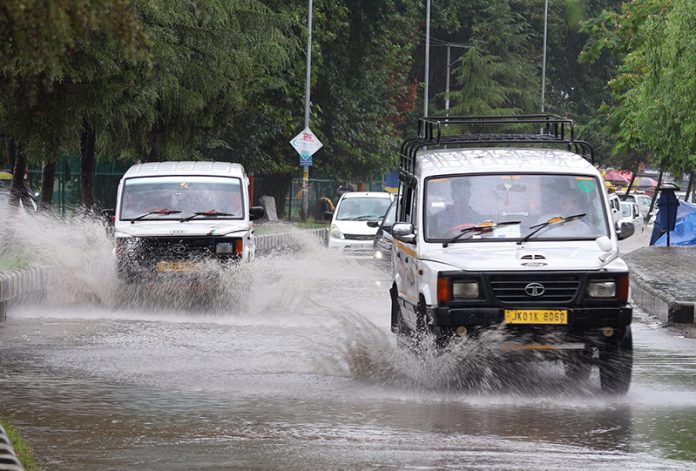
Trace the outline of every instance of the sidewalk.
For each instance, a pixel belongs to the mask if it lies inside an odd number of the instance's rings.
[[[646,312],[655,316],[665,323],[694,323],[694,307],[696,300],[696,247],[662,247],[648,246],[636,250],[623,256],[631,270],[631,297],[638,306]]]

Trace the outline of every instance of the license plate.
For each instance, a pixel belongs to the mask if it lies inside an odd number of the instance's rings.
[[[185,261],[161,261],[156,263],[156,272],[186,272],[197,271],[199,265],[195,262]]]
[[[568,324],[568,315],[567,310],[539,310],[532,309],[528,310],[505,310],[504,314],[505,318],[505,323],[512,324]]]

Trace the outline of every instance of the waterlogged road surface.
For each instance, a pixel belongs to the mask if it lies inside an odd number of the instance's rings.
[[[104,263],[80,270],[94,272],[88,283],[64,273],[73,288],[50,296],[46,303],[12,308],[6,323],[0,325],[0,416],[13,422],[32,445],[45,470],[371,469],[482,469],[521,470],[620,469],[625,470],[694,469],[696,461],[696,340],[681,338],[641,315],[635,326],[636,358],[635,381],[628,395],[617,398],[600,394],[596,371],[588,384],[566,383],[561,368],[553,365],[519,365],[504,378],[496,378],[473,347],[464,345],[447,363],[431,357],[417,359],[396,348],[388,326],[387,276],[373,266],[332,258],[320,248],[309,248],[302,252],[257,260],[248,274],[253,282],[239,290],[252,301],[241,307],[228,298],[229,307],[210,306],[202,310],[180,309],[189,296],[178,285],[145,308],[136,301],[123,305],[130,293],[111,293],[103,286],[113,282],[112,269]],[[102,277],[96,285],[92,279],[101,269]]]

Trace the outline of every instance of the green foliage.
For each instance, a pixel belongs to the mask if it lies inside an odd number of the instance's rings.
[[[678,174],[696,167],[696,106],[696,80],[693,75],[696,61],[696,15],[689,0],[642,0],[623,4],[620,12],[604,12],[596,18],[586,23],[585,28],[591,35],[582,56],[584,61],[593,61],[605,53],[611,53],[621,61],[615,76],[609,83],[612,95],[599,109],[601,118],[596,121],[596,125],[604,128],[614,139],[613,153],[620,158],[620,162],[631,162],[634,166],[637,160],[648,160],[656,166]]]
[[[20,435],[16,428],[6,421],[0,421],[0,423],[7,433],[13,448],[25,471],[40,471],[40,468],[35,459],[33,451]]]

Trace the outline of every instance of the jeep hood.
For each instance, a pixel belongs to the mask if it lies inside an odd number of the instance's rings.
[[[334,221],[333,224],[337,226],[343,234],[366,235],[375,235],[378,229],[379,228],[367,226],[367,221],[354,221],[344,220],[342,221]]]
[[[212,221],[208,220],[200,221],[189,221],[185,223],[181,223],[177,220],[173,221],[138,221],[133,224],[127,223],[123,223],[115,225],[115,233],[138,237],[146,237],[195,236],[210,236],[231,234],[235,232],[247,231],[254,226],[246,221],[232,221],[228,220],[220,221]]]
[[[446,248],[435,248],[421,254],[421,258],[425,261],[433,261],[449,265],[458,269],[469,271],[484,271],[539,270],[543,271],[554,270],[585,270],[590,271],[602,269],[607,264],[599,257],[608,254],[600,249],[594,241],[579,241],[571,245],[567,243],[545,245],[541,247],[529,246],[512,246],[507,245],[503,247],[496,243],[490,243],[483,247],[479,244],[475,247],[453,244]]]

